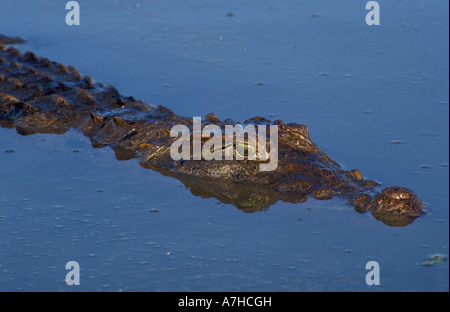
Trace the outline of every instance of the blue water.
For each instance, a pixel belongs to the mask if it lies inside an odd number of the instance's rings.
[[[365,2],[345,1],[237,1],[169,1],[148,3],[144,1],[81,1],[81,25],[69,27],[65,23],[66,11],[62,2],[0,1],[0,33],[25,37],[29,42],[16,47],[77,68],[100,82],[116,86],[120,92],[156,105],[165,105],[183,116],[202,116],[213,111],[220,119],[231,118],[242,121],[256,115],[307,124],[313,141],[347,169],[358,168],[367,177],[388,185],[411,187],[427,204],[429,213],[405,228],[388,227],[367,214],[358,214],[341,200],[319,201],[311,199],[301,204],[277,203],[264,212],[247,214],[230,205],[194,196],[179,181],[142,168],[135,160],[117,161],[110,149],[92,149],[88,139],[74,131],[61,135],[19,136],[14,130],[0,129],[0,291],[149,290],[156,291],[448,291],[448,261],[425,268],[422,264],[430,254],[448,254],[449,220],[448,180],[449,84],[448,1],[380,1],[382,25],[369,27],[365,23]],[[371,260],[379,261],[381,270],[381,286],[367,286],[365,263]],[[81,286],[67,286],[65,264],[72,260],[79,261],[81,269]]]

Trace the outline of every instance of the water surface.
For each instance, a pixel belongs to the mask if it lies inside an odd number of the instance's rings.
[[[421,265],[430,254],[441,253],[448,255],[448,139],[448,1],[433,1],[433,6],[420,1],[380,1],[382,16],[380,26],[370,27],[365,24],[365,4],[352,1],[310,1],[275,2],[267,1],[169,1],[159,2],[133,1],[81,2],[81,26],[65,26],[66,11],[60,1],[17,1],[0,3],[0,33],[23,37],[29,41],[17,47],[77,68],[101,83],[114,85],[121,93],[157,105],[163,105],[184,116],[202,116],[213,111],[220,119],[230,118],[240,121],[259,115],[267,118],[308,124],[312,140],[347,169],[358,168],[367,177],[388,185],[411,187],[427,204],[429,213],[407,227],[388,227],[368,214],[358,214],[342,200],[318,201],[311,199],[302,204],[278,203],[263,212],[248,214],[216,200],[193,196],[179,181],[142,168],[135,160],[117,161],[111,149],[94,149],[87,138],[75,131],[60,135],[40,134],[22,137],[12,129],[0,129],[0,290],[72,291],[76,290],[225,291],[448,291],[448,261],[428,267]],[[72,260],[79,261],[81,268],[81,286],[65,285],[65,263]],[[371,260],[379,261],[381,269],[381,286],[365,285],[365,263]]]

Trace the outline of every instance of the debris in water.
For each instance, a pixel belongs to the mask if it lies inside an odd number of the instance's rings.
[[[446,262],[448,260],[448,256],[443,254],[431,254],[425,262],[423,262],[423,266],[431,266],[435,264]]]

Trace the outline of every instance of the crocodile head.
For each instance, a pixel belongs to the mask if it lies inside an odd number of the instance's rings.
[[[407,225],[423,213],[424,205],[412,191],[399,187],[389,187],[376,194],[377,182],[364,179],[361,173],[355,169],[347,171],[321,151],[311,140],[307,126],[299,124],[285,124],[280,121],[271,122],[258,116],[250,120],[256,124],[278,125],[278,155],[276,170],[265,172],[260,170],[259,164],[268,161],[259,159],[253,160],[207,160],[203,159],[174,161],[170,159],[168,146],[154,147],[147,153],[141,165],[179,179],[196,195],[204,197],[214,197],[223,202],[230,203],[243,210],[251,212],[265,209],[279,200],[296,203],[303,202],[309,196],[322,200],[330,199],[335,196],[346,197],[359,212],[371,212],[374,217],[388,225],[397,226]],[[257,150],[257,144],[245,141],[245,151]],[[227,124],[215,120],[217,125],[223,126]],[[205,134],[202,143],[211,137]],[[222,153],[230,146],[224,146]],[[225,142],[225,136],[222,132],[222,138]],[[268,133],[267,140],[271,139]]]

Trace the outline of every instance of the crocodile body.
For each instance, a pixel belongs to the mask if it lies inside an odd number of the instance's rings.
[[[73,66],[66,66],[37,56],[30,52],[22,54],[13,47],[6,48],[2,43],[18,43],[20,39],[0,36],[0,123],[3,128],[15,128],[19,134],[50,133],[61,134],[71,129],[77,129],[90,139],[94,147],[111,146],[119,160],[137,158],[142,166],[179,179],[196,195],[215,198],[249,212],[261,210],[280,200],[290,202],[303,202],[310,196],[319,199],[329,199],[335,196],[345,198],[359,213],[370,212],[378,219],[389,225],[398,226],[409,224],[424,212],[424,204],[411,190],[400,187],[386,187],[380,191],[378,183],[364,178],[358,170],[347,171],[317,147],[311,140],[306,125],[292,123],[286,124],[279,120],[273,122],[261,117],[254,117],[241,124],[266,125],[278,125],[278,165],[275,171],[260,171],[257,160],[173,160],[170,154],[170,147],[177,138],[169,136],[173,125],[186,125],[191,131],[193,126],[192,119],[176,115],[170,109],[160,106],[152,106],[131,97],[124,97],[113,87],[93,82],[89,76],[81,76]],[[202,126],[213,124],[222,127],[237,124],[231,120],[220,121],[214,114],[208,114],[202,120]]]

